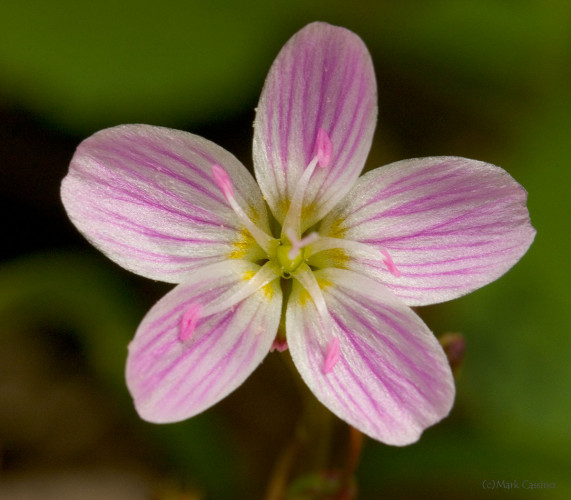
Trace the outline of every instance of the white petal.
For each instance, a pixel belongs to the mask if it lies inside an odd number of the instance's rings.
[[[320,233],[368,244],[373,252],[363,254],[348,252],[342,266],[376,278],[387,286],[408,305],[426,305],[456,298],[493,281],[510,269],[526,252],[534,238],[535,230],[531,225],[526,205],[527,193],[504,169],[478,161],[454,157],[435,157],[401,161],[374,170],[362,176],[349,194],[323,222]],[[375,250],[378,258],[371,257]],[[391,260],[397,271],[391,268]]]
[[[82,142],[72,160],[69,172],[62,184],[61,194],[64,205],[71,219],[88,240],[113,260],[127,269],[150,278],[175,283],[181,282],[190,271],[201,266],[226,259],[230,256],[258,258],[256,246],[226,201],[211,173],[213,164],[222,165],[231,177],[235,191],[257,225],[269,232],[265,206],[259,189],[253,178],[235,157],[220,147],[200,137],[181,131],[143,125],[125,125],[101,131]]]
[[[314,273],[322,289],[332,321],[323,321],[307,292],[298,284],[294,284],[287,308],[287,341],[294,361],[303,378],[319,400],[339,417],[374,439],[393,445],[405,445],[416,441],[424,429],[444,418],[449,412],[453,402],[455,390],[452,374],[443,349],[424,323],[415,313],[374,280],[341,269],[328,269]]]
[[[316,142],[321,129],[331,141],[331,150],[327,141],[327,167],[317,169],[313,174],[304,199],[305,207],[303,229],[318,221],[347,193],[362,170],[371,145],[377,114],[377,94],[375,76],[371,58],[362,40],[349,30],[317,21],[307,26],[294,35],[280,51],[268,74],[256,113],[254,143],[254,164],[256,176],[273,214],[279,222],[283,222],[297,184],[304,170],[317,154]]]
[[[159,423],[179,421],[200,413],[220,400],[242,384],[268,353],[276,335],[281,313],[282,294],[278,279],[274,279],[240,302],[213,314],[207,312],[216,309],[216,304],[228,303],[228,298],[237,292],[261,267],[245,261],[232,261],[208,266],[193,273],[188,281],[178,286],[155,305],[143,320],[130,346],[126,373],[128,386],[140,416],[146,420]],[[191,322],[193,332],[185,331]]]

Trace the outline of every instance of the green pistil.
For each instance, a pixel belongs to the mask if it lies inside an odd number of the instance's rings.
[[[300,249],[294,259],[290,259],[288,255],[292,247],[291,245],[282,245],[277,248],[276,253],[276,257],[279,264],[282,270],[282,277],[287,279],[291,277],[292,273],[304,262],[304,248]]]

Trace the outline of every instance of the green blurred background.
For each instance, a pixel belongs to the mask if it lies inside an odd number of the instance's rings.
[[[539,234],[527,255],[502,279],[460,300],[418,310],[435,333],[461,332],[466,340],[466,357],[457,381],[458,397],[450,417],[425,433],[418,444],[398,449],[367,440],[357,474],[360,498],[486,498],[511,485],[510,498],[571,498],[571,378],[569,364],[571,349],[570,225],[571,151],[571,1],[549,0],[264,1],[260,0],[226,1],[3,1],[0,6],[0,195],[3,239],[0,268],[0,499],[262,498],[277,458],[290,441],[303,407],[297,384],[280,354],[272,354],[240,389],[206,413],[179,425],[157,426],[139,421],[122,379],[127,345],[145,311],[171,287],[129,274],[93,250],[68,221],[59,199],[59,186],[76,145],[96,130],[123,123],[146,123],[188,130],[221,144],[250,167],[253,113],[269,66],[286,40],[307,23],[318,19],[347,27],[361,36],[371,51],[377,74],[380,108],[378,128],[367,169],[412,156],[462,155],[502,166],[528,190],[531,219]],[[483,487],[486,480],[506,481],[493,492]],[[530,482],[552,484],[529,491]]]

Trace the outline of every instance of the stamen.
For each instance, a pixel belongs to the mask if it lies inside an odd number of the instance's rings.
[[[215,181],[221,190],[225,198],[240,220],[258,244],[266,253],[270,254],[278,244],[277,240],[269,235],[258,227],[248,216],[239,205],[236,199],[230,177],[226,171],[220,165],[213,165],[211,169]]]
[[[379,255],[377,249],[372,245],[352,240],[325,236],[320,238],[306,249],[306,256],[309,257],[323,251],[335,249],[343,249],[353,253],[361,254],[374,259],[378,259]]]
[[[309,294],[313,301],[322,319],[327,322],[327,326],[330,327],[330,323],[331,319],[329,315],[325,301],[318,283],[313,273],[307,264],[302,264],[298,269],[294,276],[301,284]]]
[[[379,257],[378,252],[382,254],[382,260],[390,273],[399,278],[401,274],[387,250],[377,248],[371,244],[356,241],[330,237],[320,237],[314,242],[307,245],[305,256],[308,258],[322,251],[334,249],[342,249],[358,255],[364,256],[371,259],[377,260]]]
[[[394,275],[395,277],[399,277],[401,274],[394,263],[394,262],[389,254],[386,250],[382,249],[380,250],[384,257],[383,261],[387,267],[390,273]]]
[[[324,359],[323,373],[326,374],[330,372],[337,362],[340,356],[339,339],[332,336],[333,328],[332,319],[329,313],[322,293],[319,285],[313,273],[307,264],[302,264],[294,276],[310,295],[315,305],[322,320],[322,327],[325,335],[332,337],[327,349]]]
[[[295,232],[292,228],[286,229],[286,234],[291,243],[291,248],[288,253],[288,258],[293,261],[299,254],[300,249],[309,245],[313,243],[319,239],[319,235],[315,232],[311,233],[308,235],[300,239],[298,239]]]
[[[327,133],[324,129],[319,129],[316,140],[316,155],[307,166],[297,184],[287,213],[282,226],[282,238],[286,235],[288,230],[293,229],[297,235],[301,233],[300,223],[304,196],[311,177],[318,163],[323,168],[329,165],[332,153],[332,146],[331,141]]]
[[[323,369],[323,373],[326,374],[331,372],[339,359],[340,355],[340,343],[338,338],[334,337],[329,344],[327,350],[325,357]]]
[[[182,342],[189,340],[193,333],[196,327],[198,321],[201,317],[203,306],[199,303],[193,303],[188,307],[184,313],[181,318],[178,338]]]
[[[222,296],[215,302],[208,303],[204,308],[203,313],[203,317],[212,315],[230,308],[248,297],[264,286],[280,276],[282,272],[277,265],[272,261],[268,261],[249,279],[244,281],[240,286],[232,288],[233,292]]]
[[[320,128],[318,132],[316,141],[318,162],[320,167],[324,168],[328,166],[331,160],[332,152],[332,143],[327,133],[324,129]]]
[[[178,337],[179,341],[184,342],[190,339],[196,328],[198,322],[201,318],[205,318],[230,308],[245,299],[270,282],[279,277],[280,272],[276,265],[270,262],[266,262],[258,271],[254,276],[246,281],[240,286],[234,288],[232,293],[221,297],[219,301],[205,305],[198,303],[192,303],[185,311],[182,316],[180,321]],[[287,342],[284,346],[277,346],[278,350],[283,350],[287,349]]]

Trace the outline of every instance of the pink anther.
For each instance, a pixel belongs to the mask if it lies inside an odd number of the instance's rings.
[[[388,271],[396,277],[399,277],[401,274],[391,257],[387,251],[383,249],[380,250],[384,257],[383,261],[387,267]]]
[[[226,171],[220,165],[214,164],[211,169],[214,179],[221,190],[227,201],[234,198],[234,193],[230,177]]]
[[[283,352],[287,350],[288,348],[287,340],[284,337],[283,339],[276,337],[276,338],[273,342],[272,346],[270,348],[270,352],[272,352],[276,350],[279,352]]]
[[[340,343],[338,338],[334,337],[329,344],[325,358],[324,362],[323,371],[324,374],[330,373],[333,369],[339,359],[340,355]]]
[[[318,131],[316,141],[316,150],[318,161],[319,167],[324,168],[328,166],[331,160],[332,152],[332,143],[330,137],[324,129],[320,128]]]
[[[189,306],[184,313],[181,318],[178,338],[181,342],[188,340],[192,335],[196,327],[197,323],[200,318],[203,307],[200,303],[194,303]]]

